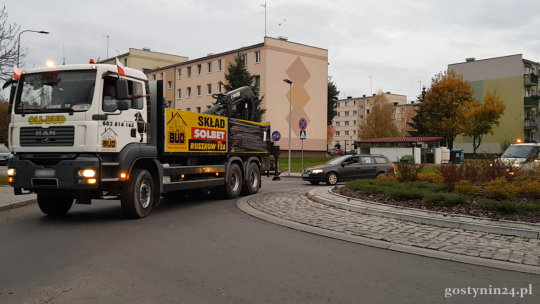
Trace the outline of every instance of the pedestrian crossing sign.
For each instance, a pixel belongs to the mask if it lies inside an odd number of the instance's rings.
[[[306,132],[305,130],[301,130],[300,133],[300,138],[301,140],[305,140],[306,138]]]

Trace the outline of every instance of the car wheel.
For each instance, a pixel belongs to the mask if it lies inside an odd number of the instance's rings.
[[[326,179],[326,184],[330,186],[337,184],[339,180],[337,173],[333,172],[331,172],[327,174]]]
[[[313,185],[317,185],[321,182],[315,181],[311,181],[309,182]]]

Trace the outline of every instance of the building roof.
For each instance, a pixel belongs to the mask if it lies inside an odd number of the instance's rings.
[[[421,142],[436,141],[444,139],[444,137],[387,137],[383,138],[379,138],[363,140],[356,141],[356,142],[363,143],[384,143],[403,142],[414,142],[416,143]]]

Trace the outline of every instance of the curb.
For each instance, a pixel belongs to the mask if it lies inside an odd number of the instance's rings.
[[[32,204],[37,203],[37,199],[33,198],[35,199],[28,199],[16,201],[8,204],[9,205],[0,206],[0,211],[8,210],[9,209],[13,209],[28,205]]]
[[[237,208],[247,214],[268,222],[293,229],[305,232],[354,243],[378,248],[385,249],[422,256],[486,267],[540,275],[540,267],[536,266],[519,264],[508,262],[450,253],[406,245],[397,244],[385,241],[377,240],[328,230],[321,228],[283,219],[258,210],[250,206],[248,200],[254,196],[248,196],[238,200],[236,203]],[[283,190],[275,190],[270,192],[277,192]]]
[[[342,208],[352,211],[389,218],[404,220],[419,223],[450,228],[478,231],[503,235],[524,237],[536,239],[540,239],[540,225],[533,224],[530,226],[539,226],[537,230],[531,229],[506,227],[498,225],[490,225],[486,223],[480,223],[466,222],[460,219],[473,220],[491,222],[491,219],[487,218],[468,216],[463,216],[432,211],[424,211],[412,208],[401,207],[397,207],[390,205],[383,205],[379,203],[371,202],[347,197],[335,194],[328,188],[328,193],[333,196],[357,202],[356,204],[344,203],[331,200],[318,196],[316,191],[321,189],[313,189],[308,192],[308,197],[320,203],[330,206]],[[439,219],[434,217],[430,217],[429,214],[433,214],[452,218],[446,219]],[[524,224],[519,222],[505,221],[500,222],[512,224]],[[404,209],[419,214],[411,214],[413,213],[403,214]]]

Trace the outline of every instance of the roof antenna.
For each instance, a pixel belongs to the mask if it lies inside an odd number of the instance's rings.
[[[63,44],[63,65],[65,65],[65,44]]]

